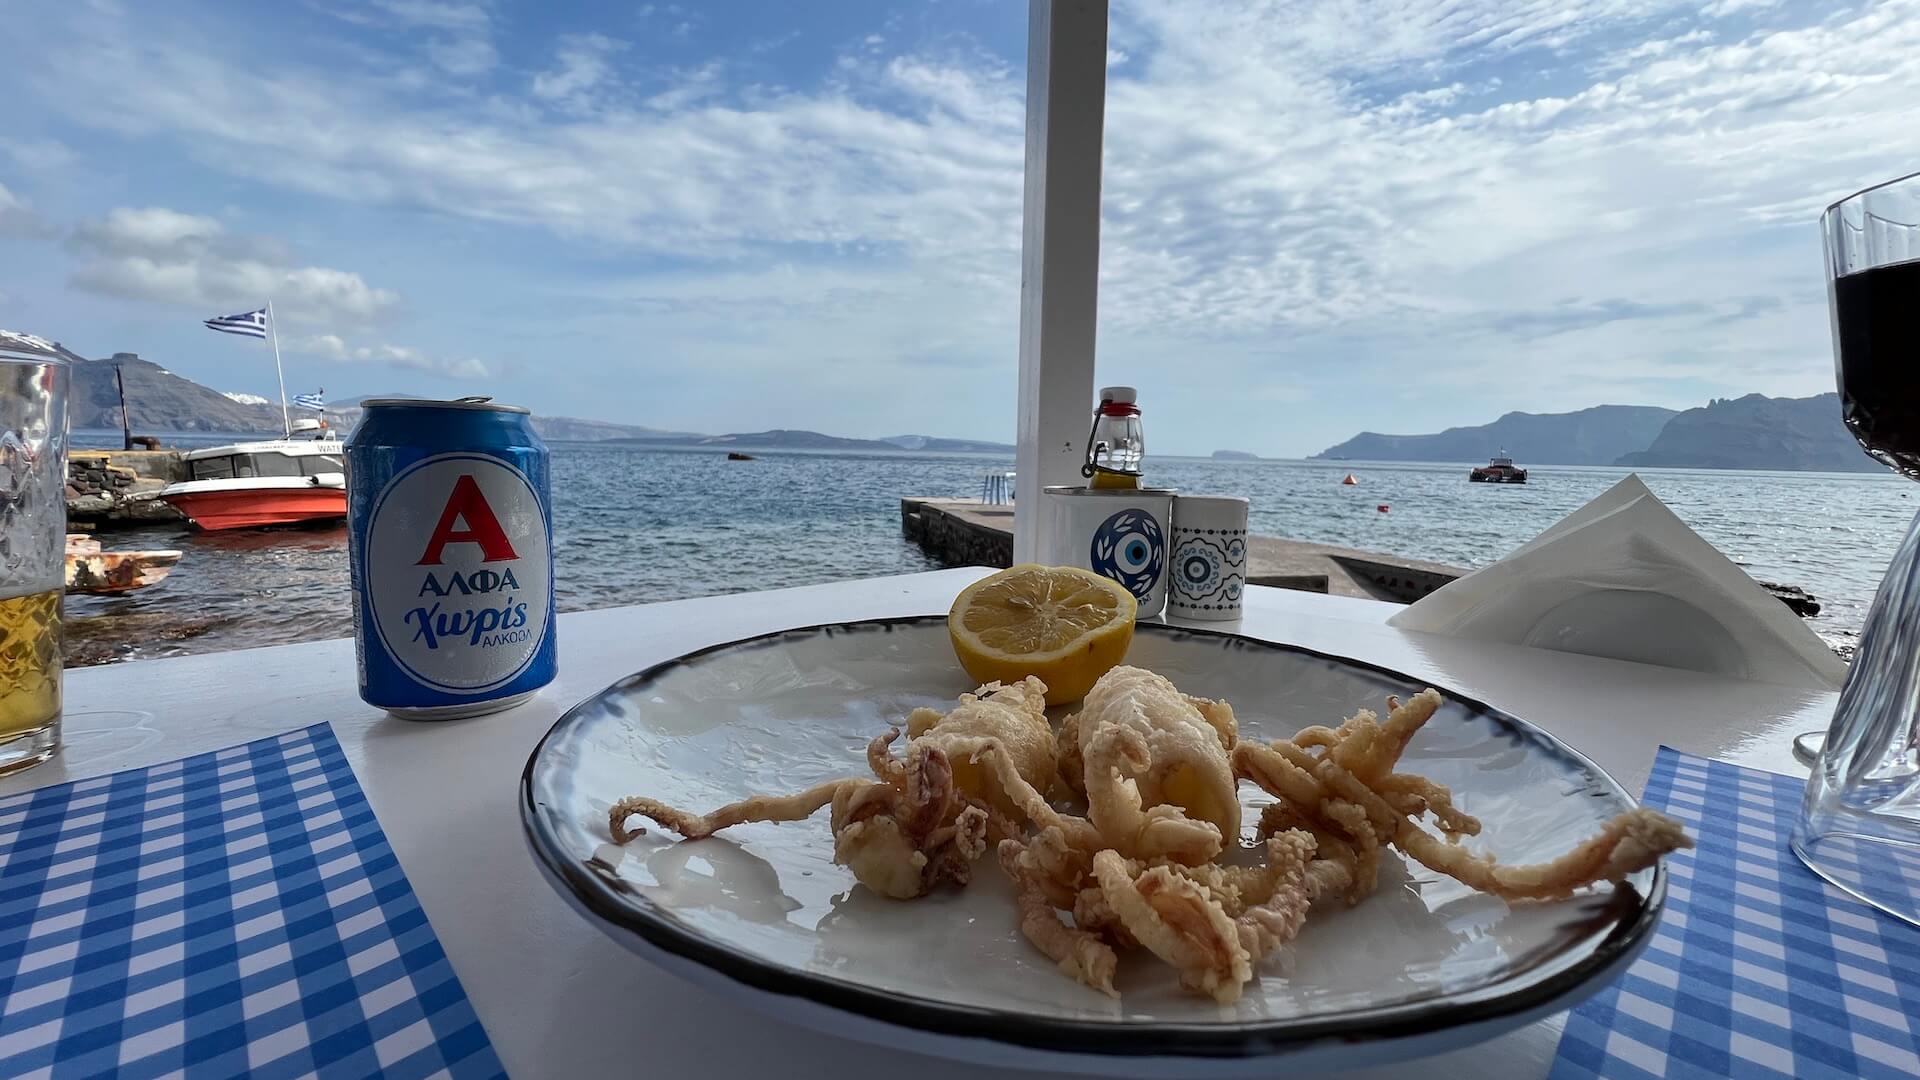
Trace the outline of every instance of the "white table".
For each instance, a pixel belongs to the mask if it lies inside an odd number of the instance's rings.
[[[516,802],[520,773],[534,744],[568,705],[635,670],[700,647],[783,628],[859,618],[944,613],[958,590],[987,571],[967,569],[570,614],[559,618],[560,678],[534,701],[502,714],[443,725],[396,720],[363,704],[356,696],[352,642],[341,640],[77,670],[67,674],[66,750],[50,763],[0,782],[0,795],[170,760],[329,720],[507,1070],[517,1077],[913,1076],[915,1080],[973,1077],[978,1069],[857,1044],[731,1011],[729,1003],[648,966],[573,911],[539,875],[523,838]],[[1482,699],[1558,733],[1638,793],[1660,745],[1802,776],[1790,752],[1794,733],[1827,725],[1835,696],[1563,653],[1454,641],[1385,627],[1392,604],[1252,587],[1242,632],[1371,661]],[[1419,1064],[1433,1075],[1545,1076],[1563,1023],[1556,1017],[1478,1047]]]

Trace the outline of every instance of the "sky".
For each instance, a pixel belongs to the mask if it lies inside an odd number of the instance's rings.
[[[222,391],[275,394],[271,357],[254,341],[205,331],[200,320],[274,303],[291,392],[488,394],[544,412],[711,433],[799,427],[858,437],[913,433],[1012,441],[1015,423],[1027,10],[1018,0],[518,4],[502,0],[288,0],[283,4],[11,0],[0,8],[0,39],[12,41],[0,80],[0,326],[48,336],[89,357],[129,350]],[[1150,453],[1307,455],[1362,430],[1408,433],[1609,402],[1687,407],[1748,392],[1800,396],[1832,389],[1817,213],[1833,199],[1920,167],[1920,0],[1290,0],[1272,4],[1114,0],[1109,36],[1097,362],[1099,382],[1139,386]]]

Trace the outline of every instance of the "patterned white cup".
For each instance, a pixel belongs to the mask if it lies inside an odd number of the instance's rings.
[[[1124,584],[1139,602],[1138,617],[1149,618],[1161,614],[1168,597],[1168,540],[1173,494],[1170,489],[1097,489],[1057,486],[1044,489],[1048,509],[1043,549],[1047,563],[1087,568]]]
[[[1169,568],[1168,613],[1177,617],[1195,620],[1232,620],[1240,617],[1247,576],[1248,546],[1248,499],[1235,497],[1181,495],[1174,499],[1172,555]]]

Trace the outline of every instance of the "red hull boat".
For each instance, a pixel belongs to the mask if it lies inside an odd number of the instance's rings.
[[[190,478],[161,490],[160,497],[181,511],[193,525],[208,531],[276,526],[345,518],[347,510],[342,444],[336,440],[281,440],[236,444],[195,451],[186,455]]]
[[[241,489],[209,490],[173,493],[165,499],[187,516],[193,525],[208,531],[294,524],[311,521],[343,518],[348,514],[345,488],[322,487],[303,482],[298,487],[270,488],[251,486]]]

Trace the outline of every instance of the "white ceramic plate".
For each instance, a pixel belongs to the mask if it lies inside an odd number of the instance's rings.
[[[557,887],[617,939],[671,969],[809,1025],[922,1051],[988,1062],[1137,1075],[1260,1072],[1284,1054],[1303,1064],[1358,1065],[1442,1050],[1486,1038],[1577,1002],[1623,968],[1648,940],[1666,891],[1659,868],[1561,903],[1510,906],[1389,854],[1378,893],[1353,909],[1322,903],[1288,954],[1268,960],[1237,1004],[1226,1008],[1179,990],[1171,970],[1145,954],[1122,960],[1119,1001],[1074,984],[1019,936],[1010,886],[988,859],[970,886],[903,903],[872,896],[833,862],[825,812],[804,823],[742,825],[700,842],[678,842],[658,828],[622,847],[611,844],[605,815],[612,800],[638,792],[701,811],[752,793],[789,792],[837,776],[864,775],[864,743],[919,705],[940,706],[973,686],[954,661],[942,616],[798,629],[704,650],[638,673],[569,710],[536,748],[523,775],[523,818],[535,855]],[[1635,801],[1608,775],[1541,729],[1455,694],[1412,742],[1400,768],[1443,782],[1486,829],[1467,844],[1518,864],[1555,857]],[[1233,703],[1244,739],[1280,737],[1419,690],[1423,683],[1362,663],[1221,633],[1141,624],[1127,661],[1163,673],[1184,691]],[[1249,834],[1267,795],[1243,783]]]

